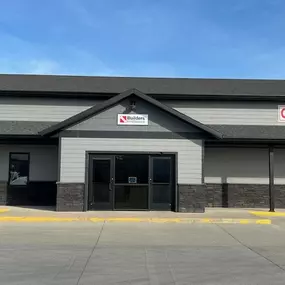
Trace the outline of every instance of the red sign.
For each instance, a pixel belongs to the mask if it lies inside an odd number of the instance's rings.
[[[123,124],[127,122],[127,117],[126,116],[122,116],[122,114],[119,118],[119,122]]]
[[[285,106],[278,106],[278,121],[281,122],[285,122]]]

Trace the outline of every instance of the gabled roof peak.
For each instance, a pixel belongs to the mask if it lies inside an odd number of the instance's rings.
[[[134,88],[131,88],[121,93],[116,96],[111,98],[88,109],[51,127],[46,129],[39,133],[41,135],[52,135],[61,131],[69,127],[85,120],[117,104],[123,100],[129,97],[134,95],[147,102],[166,112],[182,121],[194,126],[212,135],[217,138],[222,138],[222,135],[217,131],[189,117],[162,103],[155,99],[149,96]]]

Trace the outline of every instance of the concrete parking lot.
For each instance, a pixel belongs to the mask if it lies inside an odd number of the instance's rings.
[[[95,223],[87,222],[73,223],[0,223],[0,284],[39,285],[55,284],[68,285],[82,284],[86,285],[93,284],[99,285],[118,284],[150,285],[171,284],[182,285],[191,284],[212,285],[259,284],[269,285],[280,284],[284,285],[285,275],[285,225],[281,218],[271,225],[207,224],[189,224],[165,223],[161,224],[149,223]]]

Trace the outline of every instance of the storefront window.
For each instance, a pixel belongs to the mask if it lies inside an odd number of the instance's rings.
[[[29,153],[10,153],[9,162],[10,167],[9,172],[9,185],[14,186],[24,186],[28,184],[29,178]]]

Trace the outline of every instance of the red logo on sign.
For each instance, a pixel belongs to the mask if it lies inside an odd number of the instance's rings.
[[[125,116],[120,116],[120,123],[126,123],[127,121],[127,117]]]
[[[281,108],[280,112],[282,119],[285,119],[285,108]]]

